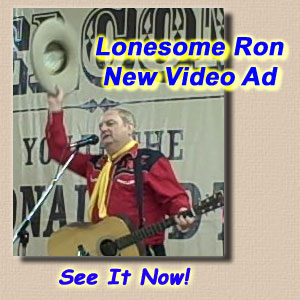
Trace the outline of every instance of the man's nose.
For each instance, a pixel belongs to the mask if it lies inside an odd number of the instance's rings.
[[[105,132],[107,130],[107,126],[105,124],[101,124],[99,127],[101,133]]]

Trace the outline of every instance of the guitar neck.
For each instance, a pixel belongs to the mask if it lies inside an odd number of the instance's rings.
[[[125,236],[120,238],[115,241],[119,250],[121,250],[134,244],[142,240],[155,235],[160,232],[161,232],[170,227],[176,225],[176,222],[174,216],[170,216],[169,218],[162,221],[154,224],[148,227],[141,228]],[[214,199],[214,196],[201,201],[200,205],[195,206],[191,209],[180,213],[183,217],[188,217],[186,216],[192,217],[196,215],[200,215],[206,213],[215,209],[219,207],[223,206],[223,199]]]
[[[146,227],[136,230],[130,234],[120,238],[115,241],[119,250],[121,250],[132,245],[137,243],[142,240],[155,235],[158,233],[163,231],[168,228],[175,225],[176,223],[174,216],[169,217],[171,218],[165,219],[165,220],[158,223],[156,223],[148,227]]]

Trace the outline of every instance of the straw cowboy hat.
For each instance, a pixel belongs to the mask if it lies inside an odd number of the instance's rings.
[[[71,27],[61,19],[57,19],[51,18],[41,23],[36,30],[32,39],[31,54],[31,60],[34,72],[39,82],[46,91],[55,94],[56,92],[56,85],[60,86],[63,90],[65,94],[74,90],[78,84],[79,76],[78,39],[75,33]]]

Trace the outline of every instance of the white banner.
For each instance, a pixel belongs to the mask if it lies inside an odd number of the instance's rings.
[[[45,141],[45,128],[47,117],[47,105],[46,94],[35,78],[30,61],[30,47],[33,34],[41,22],[49,18],[63,18],[73,27],[78,36],[80,79],[77,89],[64,99],[66,125],[72,142],[78,140],[89,134],[99,134],[98,126],[101,115],[109,105],[128,109],[136,116],[138,132],[137,138],[141,146],[160,150],[169,158],[179,180],[188,192],[192,204],[196,204],[201,198],[224,186],[224,91],[219,91],[171,90],[164,82],[155,90],[118,91],[101,87],[103,68],[111,62],[101,63],[94,58],[93,46],[99,34],[103,34],[112,39],[198,39],[208,39],[212,40],[224,38],[224,9],[183,9],[179,8],[167,9],[50,9],[18,8],[14,11],[13,26],[14,40],[13,51],[14,67],[13,71],[14,93],[13,105],[14,119],[14,189],[13,193],[14,213],[14,231],[37,201],[55,174],[57,167],[57,163],[49,159],[47,145]],[[47,255],[47,240],[53,231],[64,225],[77,221],[87,221],[85,211],[88,201],[85,180],[67,170],[57,186],[28,227],[30,237],[26,255],[37,256]],[[187,233],[180,233],[174,228],[166,232],[166,248],[169,256],[223,256],[222,242],[219,237],[222,230],[222,211],[219,209],[201,217]],[[124,61],[122,65],[129,69],[162,70],[168,62],[145,61],[137,59],[133,61]],[[205,64],[220,71],[224,68],[224,62],[210,61]],[[192,68],[196,68],[204,64],[200,60],[192,62],[173,62],[173,66],[189,63]],[[82,151],[97,154],[103,151],[97,146],[85,147]],[[17,255],[17,245],[14,245],[14,255]]]

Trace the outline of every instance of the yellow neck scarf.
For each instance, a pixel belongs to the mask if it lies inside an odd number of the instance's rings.
[[[92,220],[93,207],[97,204],[99,213],[99,217],[102,219],[107,216],[107,211],[106,202],[109,184],[110,184],[111,170],[113,165],[113,161],[122,155],[127,152],[138,143],[133,140],[129,142],[122,148],[117,152],[112,155],[108,155],[108,161],[106,162],[99,175],[95,186],[92,193],[91,199],[89,204],[88,213],[90,220]]]

